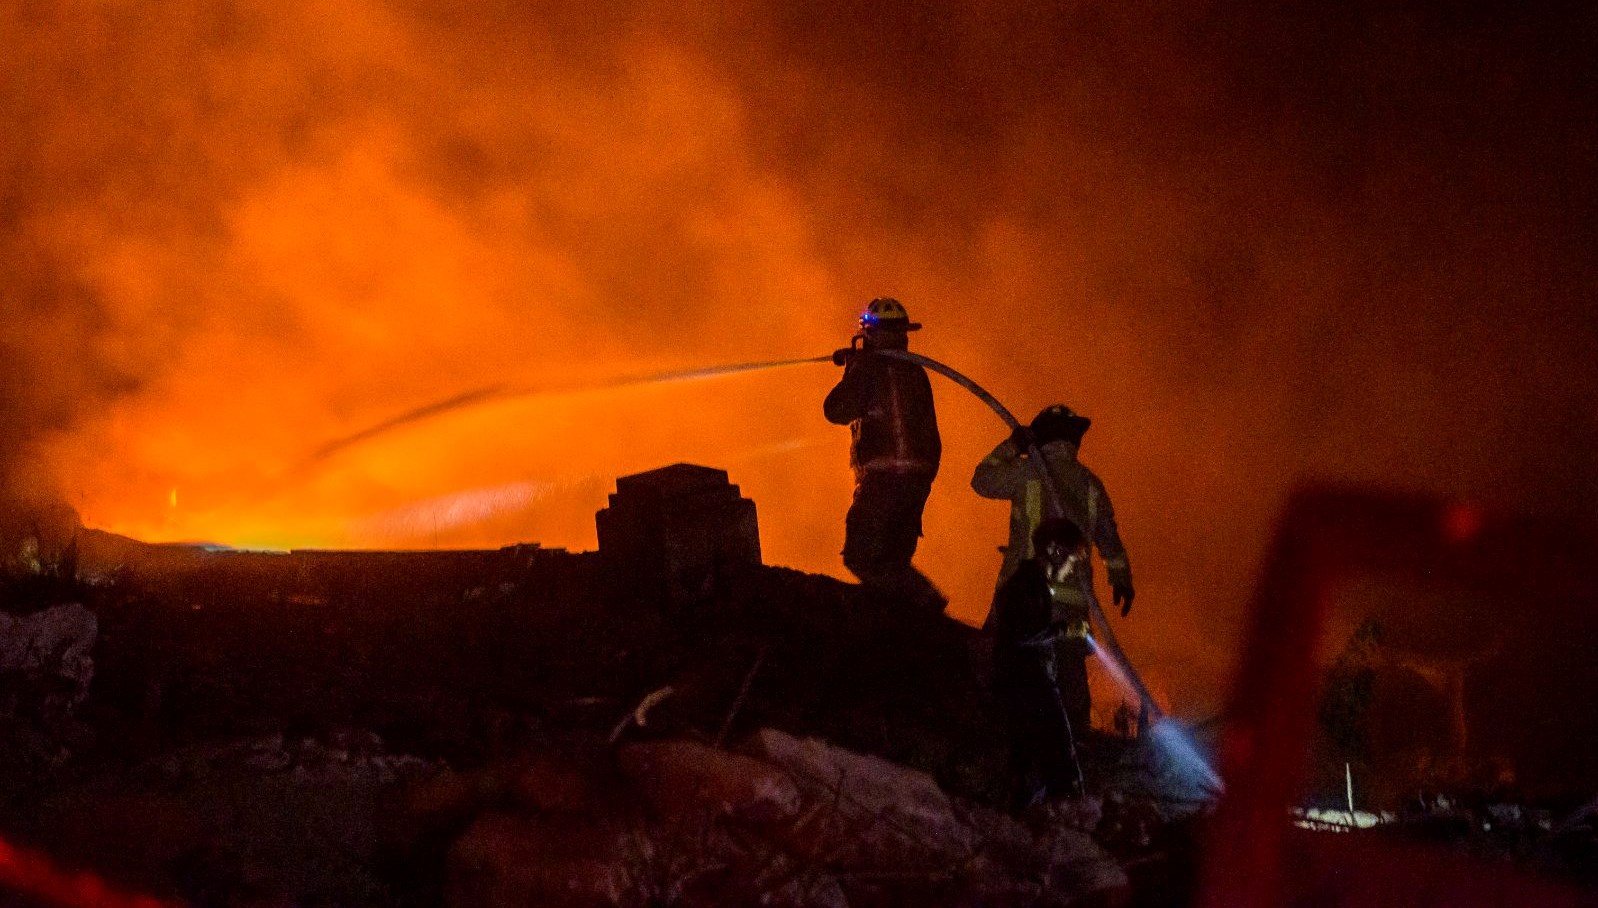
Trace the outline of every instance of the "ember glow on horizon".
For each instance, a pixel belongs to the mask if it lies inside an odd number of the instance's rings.
[[[1270,522],[1293,483],[1307,476],[1463,494],[1536,510],[1598,499],[1594,298],[1593,30],[1550,11],[1443,12],[1421,3],[1352,8],[1236,2],[1038,9],[1032,4],[920,5],[914,15],[868,5],[719,4],[697,12],[655,3],[567,10],[420,1],[132,4],[62,0],[1,8],[0,259],[7,496],[65,499],[91,525],[143,538],[267,546],[593,546],[593,517],[616,475],[684,460],[726,467],[758,506],[767,561],[840,575],[847,435],[823,424],[818,405],[836,373],[826,366],[488,405],[395,430],[306,471],[296,467],[325,444],[474,387],[568,385],[645,372],[824,354],[846,342],[864,301],[891,292],[926,326],[912,347],[959,367],[1024,416],[1060,400],[1095,418],[1083,456],[1109,484],[1138,576],[1138,611],[1123,627],[1128,646],[1181,704],[1218,695]],[[1005,431],[978,403],[938,386],[946,450],[919,561],[970,621],[985,611],[1005,531],[1005,508],[968,492],[970,468]],[[416,517],[483,490],[533,488],[454,522]]]

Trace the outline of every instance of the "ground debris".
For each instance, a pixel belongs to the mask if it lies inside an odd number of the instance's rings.
[[[604,813],[564,814],[525,808],[484,811],[450,850],[449,903],[464,908],[520,904],[563,905],[727,904],[810,905],[1064,905],[1090,896],[1110,903],[1128,896],[1128,876],[1088,834],[1061,821],[1027,823],[945,794],[928,775],[887,761],[768,728],[757,731],[734,753],[686,740],[629,745],[617,754],[617,764],[637,795]]]

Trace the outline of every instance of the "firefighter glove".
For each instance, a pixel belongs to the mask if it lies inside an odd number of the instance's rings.
[[[1026,453],[1031,449],[1035,442],[1033,434],[1029,428],[1025,426],[1018,425],[1011,433],[1009,440],[1022,454]]]
[[[1133,588],[1127,584],[1112,586],[1113,603],[1121,606],[1121,616],[1126,617],[1131,610],[1135,593]]]

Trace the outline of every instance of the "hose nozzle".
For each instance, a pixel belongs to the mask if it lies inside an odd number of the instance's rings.
[[[866,336],[863,332],[852,336],[850,347],[838,349],[832,353],[832,364],[839,366],[846,366],[854,356],[861,352]]]

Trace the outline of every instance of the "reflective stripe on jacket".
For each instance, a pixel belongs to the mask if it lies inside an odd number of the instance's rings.
[[[1131,571],[1128,556],[1120,538],[1110,499],[1100,479],[1077,460],[1077,446],[1061,439],[1042,446],[1041,451],[1057,489],[1064,516],[1076,523],[1104,560],[1111,585],[1131,585]],[[1011,500],[1010,534],[998,581],[1001,587],[1023,561],[1032,557],[1031,534],[1047,513],[1047,500],[1036,470],[1013,443],[1006,439],[978,464],[970,484],[981,497]],[[1088,559],[1077,572],[1082,581],[1082,605],[1092,596],[1092,565]],[[1063,604],[1070,598],[1063,589],[1055,598]]]
[[[917,364],[863,352],[852,358],[841,380],[824,401],[824,414],[831,423],[851,426],[850,464],[857,473],[868,471],[904,472],[936,475],[941,457],[941,445],[930,382],[924,368]]]

